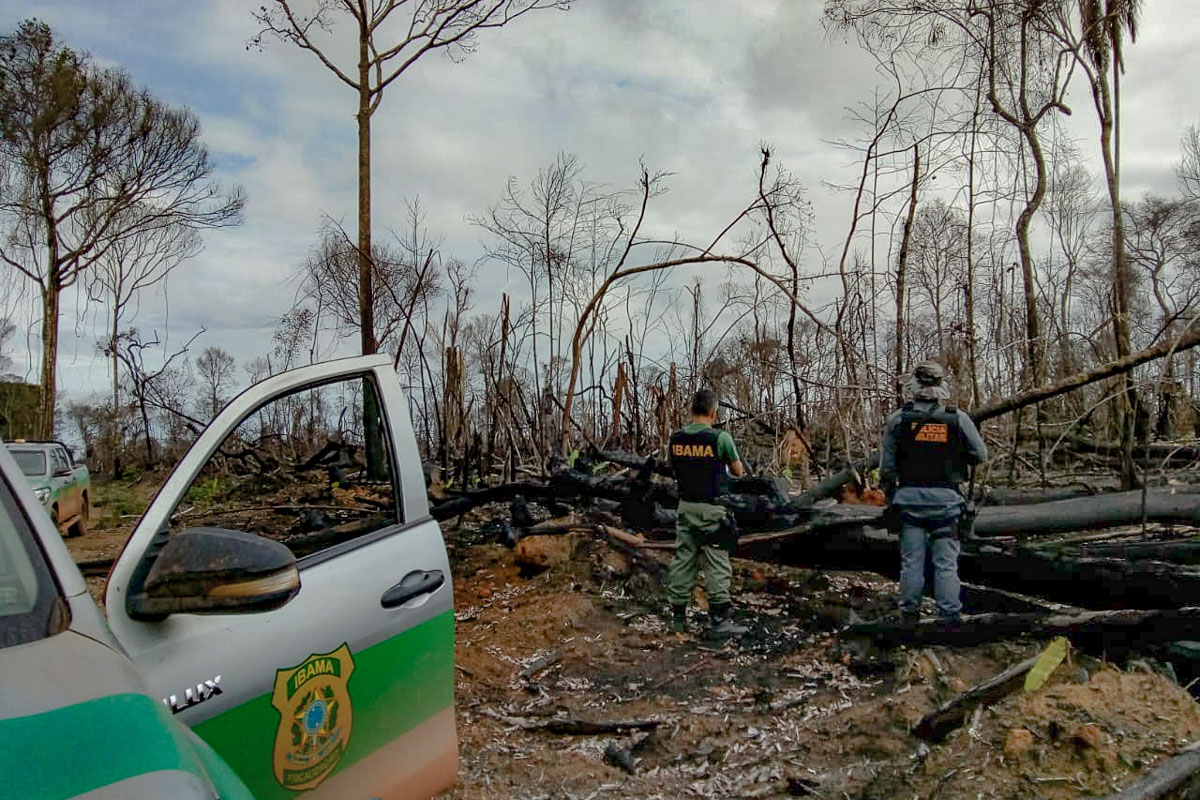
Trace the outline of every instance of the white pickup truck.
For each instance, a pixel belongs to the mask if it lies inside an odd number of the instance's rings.
[[[86,533],[90,510],[89,493],[90,479],[87,467],[74,461],[69,449],[60,442],[41,442],[14,440],[7,445],[19,467],[34,488],[34,493],[47,510],[60,531],[70,536],[77,536]]]
[[[352,800],[428,798],[451,786],[457,776],[457,741],[454,711],[454,616],[449,564],[440,529],[431,517],[407,406],[388,356],[369,356],[318,364],[271,377],[240,394],[206,428],[154,498],[112,569],[106,589],[104,622],[63,542],[6,455],[0,452],[0,773],[7,777],[0,794],[29,800],[177,798],[181,800],[323,798]]]

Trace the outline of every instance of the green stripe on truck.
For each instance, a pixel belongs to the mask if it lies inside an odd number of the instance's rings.
[[[453,706],[454,676],[454,611],[447,611],[409,630],[359,652],[352,652],[355,668],[347,684],[353,708],[353,722],[349,745],[333,774],[337,774],[440,711]],[[271,693],[265,693],[194,726],[193,730],[211,745],[248,786],[257,800],[270,800],[296,797],[296,792],[282,787],[275,779],[273,771],[274,744],[281,716],[271,704]],[[265,678],[273,681],[274,670]],[[293,666],[279,663],[278,668]]]
[[[181,770],[204,777],[192,749],[183,738],[183,729],[171,724],[169,716],[160,703],[140,694],[119,694],[104,697],[37,714],[0,720],[0,749],[9,763],[20,764],[19,768],[6,770],[0,783],[2,796],[30,800],[62,800],[141,774],[164,770]]]

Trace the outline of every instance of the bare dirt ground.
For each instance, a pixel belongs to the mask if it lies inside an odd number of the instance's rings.
[[[1074,651],[1040,691],[1016,693],[980,713],[941,743],[925,744],[908,732],[920,717],[964,689],[1039,651],[1038,642],[1011,642],[971,648],[900,649],[868,671],[835,637],[851,609],[864,618],[889,610],[896,584],[869,573],[817,572],[735,560],[735,615],[752,631],[734,642],[703,636],[704,614],[697,610],[691,636],[669,635],[660,614],[659,577],[666,555],[622,553],[604,542],[581,535],[527,538],[514,552],[494,543],[470,520],[445,531],[454,571],[457,627],[456,690],[460,743],[460,782],[444,800],[499,798],[590,800],[609,798],[940,798],[1067,798],[1107,796],[1200,736],[1200,708],[1188,692],[1144,663],[1114,664]],[[80,563],[116,557],[134,520],[99,502],[90,534],[67,542]],[[642,724],[584,736],[555,732],[582,723]],[[98,597],[105,579],[97,576],[88,583]],[[154,487],[133,487],[146,500]]]
[[[729,643],[669,635],[658,613],[657,590],[647,570],[597,540],[563,538],[549,545],[548,570],[525,577],[514,553],[492,543],[463,547],[456,557],[461,783],[445,798],[759,798],[801,796],[836,798],[1070,798],[1108,795],[1200,735],[1200,708],[1185,690],[1141,664],[1128,670],[1076,652],[1038,692],[1017,693],[985,711],[941,744],[926,744],[910,735],[909,728],[939,703],[1040,650],[1033,642],[895,652],[890,670],[856,675],[834,634],[851,607],[863,615],[878,614],[889,606],[895,584],[866,573],[823,573],[736,561],[735,602],[750,634]],[[559,719],[660,722],[652,732],[573,736],[549,732],[547,724]],[[530,681],[520,677],[523,669],[554,651],[562,660]]]

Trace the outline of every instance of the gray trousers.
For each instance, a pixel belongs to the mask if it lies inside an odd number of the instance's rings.
[[[901,564],[900,589],[900,610],[904,613],[918,613],[925,586],[925,569],[926,551],[930,552],[933,564],[934,590],[939,616],[951,617],[961,613],[962,606],[960,598],[961,587],[958,572],[958,563],[961,547],[959,540],[952,534],[957,532],[958,519],[920,524],[903,516],[900,538]]]

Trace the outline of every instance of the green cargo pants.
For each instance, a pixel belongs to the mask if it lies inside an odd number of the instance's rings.
[[[730,603],[730,590],[733,574],[730,553],[715,537],[727,512],[724,507],[710,504],[680,501],[677,515],[675,555],[667,570],[667,592],[669,604],[676,607],[685,606],[690,602],[700,562],[703,553],[707,600],[711,604]]]

